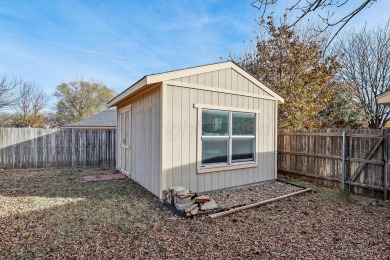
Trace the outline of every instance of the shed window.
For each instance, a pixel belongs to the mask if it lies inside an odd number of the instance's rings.
[[[245,162],[253,162],[255,159],[256,147],[255,142],[256,134],[256,118],[255,113],[238,112],[206,109],[202,109],[202,134],[201,138],[202,144],[202,166],[207,167],[215,165],[228,165]]]

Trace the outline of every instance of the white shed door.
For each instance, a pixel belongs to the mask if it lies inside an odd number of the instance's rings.
[[[120,134],[121,140],[120,140],[121,166],[121,171],[129,177],[130,177],[131,171],[131,108],[121,111],[120,116]]]

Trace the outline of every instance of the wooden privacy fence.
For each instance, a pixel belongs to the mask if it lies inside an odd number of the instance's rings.
[[[387,129],[320,129],[318,130],[279,130],[278,135],[278,172],[285,174],[290,174],[300,176],[308,180],[348,189],[353,192],[376,197],[382,196],[387,199],[389,189],[388,184],[390,180],[389,171],[389,133]]]
[[[115,139],[116,135],[116,130],[95,130],[73,129],[51,129],[29,128],[0,128],[0,168],[34,168],[58,166],[104,165],[115,165],[116,147]]]

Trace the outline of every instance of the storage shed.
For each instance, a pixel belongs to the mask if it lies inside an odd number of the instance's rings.
[[[184,186],[195,192],[203,192],[271,180],[277,178],[277,106],[285,100],[233,62],[229,61],[145,76],[109,102],[110,107],[117,106],[118,133],[117,168],[161,199],[164,190],[174,186]]]

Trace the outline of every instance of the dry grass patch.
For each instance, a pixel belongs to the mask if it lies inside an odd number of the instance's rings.
[[[8,209],[3,209],[0,218],[0,258],[86,258],[90,259],[113,258],[143,258],[150,259],[173,258],[215,258],[219,259],[235,258],[386,258],[390,253],[390,212],[386,209],[370,206],[362,206],[348,200],[347,196],[335,190],[320,188],[314,193],[295,197],[213,221],[206,216],[198,217],[192,220],[183,219],[174,215],[161,204],[157,198],[129,179],[86,183],[82,182],[82,176],[100,174],[107,174],[115,170],[109,167],[73,168],[5,171],[1,173],[0,192],[0,205],[7,204]],[[28,210],[23,211],[27,205]]]

